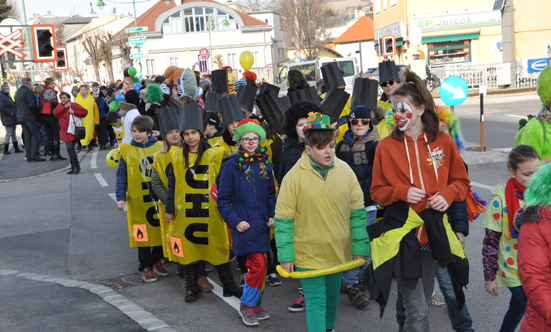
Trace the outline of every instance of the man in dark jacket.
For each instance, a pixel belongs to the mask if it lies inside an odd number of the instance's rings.
[[[31,79],[27,77],[22,79],[22,84],[15,94],[15,101],[17,112],[17,121],[22,125],[24,136],[24,141],[26,153],[26,158],[27,162],[36,161],[45,161],[45,159],[40,157],[39,150],[39,146],[41,137],[38,120],[38,108],[37,101],[32,89],[33,85]]]

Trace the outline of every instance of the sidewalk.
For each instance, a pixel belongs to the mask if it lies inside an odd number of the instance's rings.
[[[507,162],[508,154],[511,149],[510,148],[502,149],[496,149],[488,150],[484,152],[480,152],[480,147],[478,147],[478,151],[473,151],[474,147],[467,147],[467,149],[460,154],[467,165],[486,164],[490,163]]]

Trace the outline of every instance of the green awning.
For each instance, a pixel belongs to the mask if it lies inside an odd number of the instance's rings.
[[[443,42],[450,41],[465,40],[478,39],[480,35],[479,31],[474,33],[462,34],[449,35],[441,36],[427,37],[423,37],[421,43],[425,44],[430,43]]]
[[[400,41],[396,41],[396,46],[402,46],[404,43],[404,41],[402,40]]]

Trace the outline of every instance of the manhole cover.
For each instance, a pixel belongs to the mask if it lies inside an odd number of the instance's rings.
[[[121,277],[121,280],[126,283],[135,285],[142,284],[144,283],[143,279],[141,275],[142,274],[132,274],[132,275]]]
[[[104,286],[109,287],[114,290],[119,290],[123,288],[123,286],[119,284],[114,282],[104,281],[103,282],[99,282],[96,284]]]

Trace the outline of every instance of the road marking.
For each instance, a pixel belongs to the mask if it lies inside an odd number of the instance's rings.
[[[108,194],[113,200],[114,201],[116,202],[114,203],[118,203],[117,201],[116,194],[114,193],[110,193]],[[123,209],[125,211],[127,211],[126,204],[125,205]]]
[[[91,168],[93,169],[97,169],[97,157],[98,151],[96,151],[92,154],[91,163]]]
[[[207,278],[209,281],[214,287],[215,288],[211,291],[215,294],[228,304],[239,312],[240,304],[240,299],[233,296],[229,297],[224,297],[223,294],[223,288],[220,286],[215,282],[209,278]]]
[[[471,182],[470,185],[473,186],[489,190],[491,190],[489,191],[493,190],[493,187],[491,186],[486,185],[479,183],[475,182]]]
[[[511,114],[505,114],[506,116],[520,118],[527,118],[527,116],[523,116]]]
[[[100,173],[95,173],[95,176],[98,181],[102,187],[104,187],[108,186],[108,184],[105,179],[104,179]]]

